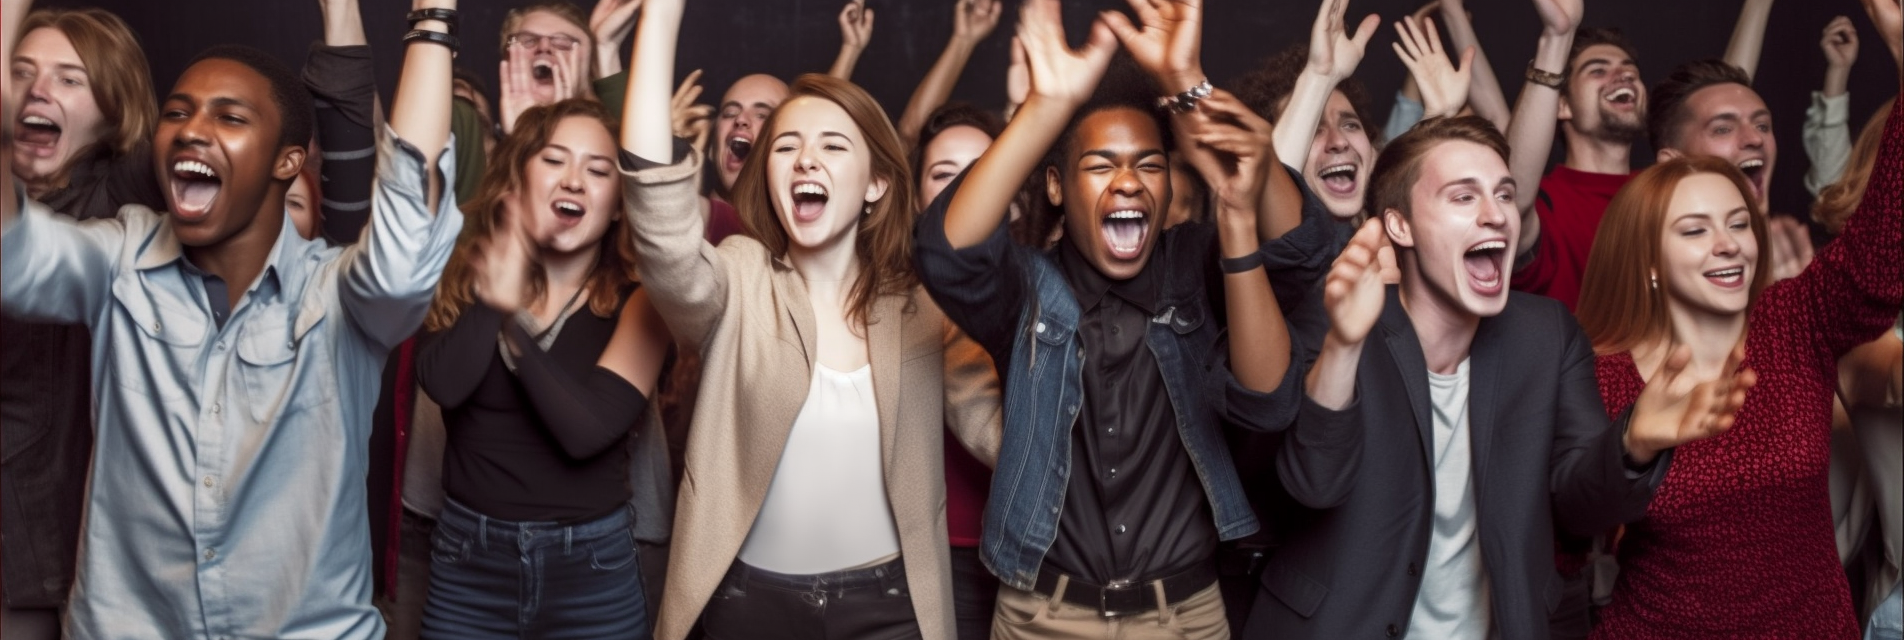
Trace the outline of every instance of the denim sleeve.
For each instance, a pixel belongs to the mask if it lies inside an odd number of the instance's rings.
[[[464,221],[448,180],[455,172],[455,141],[452,137],[433,168],[429,166],[422,153],[388,129],[378,142],[377,178],[372,190],[371,221],[360,241],[344,250],[339,259],[339,283],[342,306],[354,323],[373,343],[389,349],[411,336],[422,321]],[[435,172],[443,181],[435,211],[426,206],[430,172]]]
[[[1006,232],[1007,225],[1003,223],[981,243],[961,249],[954,249],[945,235],[945,221],[949,204],[966,177],[962,174],[947,186],[921,216],[915,227],[915,265],[923,285],[934,301],[957,326],[986,349],[1000,367],[1009,365],[1015,329],[1028,302],[1026,278],[1021,259]]]

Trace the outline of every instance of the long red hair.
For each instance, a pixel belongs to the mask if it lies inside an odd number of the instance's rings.
[[[1760,248],[1750,286],[1748,308],[1770,282],[1770,255],[1766,220],[1744,175],[1731,163],[1709,156],[1689,156],[1658,163],[1631,179],[1612,199],[1600,224],[1584,272],[1576,315],[1598,354],[1622,353],[1671,334],[1672,327],[1665,288],[1655,284],[1654,277],[1662,268],[1662,245],[1669,206],[1680,181],[1695,174],[1715,174],[1726,178],[1738,189],[1748,207],[1751,232]]]

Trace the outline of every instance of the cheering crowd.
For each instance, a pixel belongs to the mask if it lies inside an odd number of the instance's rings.
[[[838,16],[843,47],[828,74],[741,76],[710,106],[675,62],[687,0],[538,0],[510,11],[499,34],[461,32],[457,0],[414,0],[401,42],[368,43],[357,0],[322,0],[324,31],[298,72],[262,50],[222,44],[197,55],[171,88],[155,87],[137,35],[113,13],[0,0],[5,76],[0,158],[14,191],[0,198],[0,543],[6,639],[270,638],[1155,639],[1904,639],[1904,119],[1894,97],[1867,119],[1847,106],[1859,43],[1851,17],[1830,21],[1819,44],[1829,64],[1803,122],[1811,212],[1769,212],[1777,148],[1770,109],[1752,86],[1772,0],[1746,0],[1724,55],[1642,74],[1636,48],[1616,29],[1589,26],[1582,0],[1532,0],[1542,27],[1511,106],[1462,0],[1440,0],[1393,24],[1407,81],[1379,132],[1356,74],[1381,18],[1350,22],[1349,0],[1322,0],[1307,40],[1225,83],[1203,72],[1202,0],[1133,0],[1067,35],[1060,0],[1019,0],[1003,112],[947,99],[1007,8],[998,0],[956,0],[952,35],[898,117],[849,80],[873,32],[875,9],[849,1]],[[1904,83],[1904,13],[1897,0],[1862,5]],[[495,77],[453,66],[457,50],[495,42],[503,56]],[[374,86],[372,53],[402,57],[398,89],[385,105]]]

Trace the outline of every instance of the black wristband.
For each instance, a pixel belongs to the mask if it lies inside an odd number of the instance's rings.
[[[452,36],[458,32],[458,12],[452,9],[438,8],[429,8],[411,11],[405,16],[410,25],[414,29],[417,23],[428,20],[437,20],[445,23],[448,31]]]
[[[1219,262],[1222,272],[1227,275],[1245,273],[1264,266],[1264,260],[1261,252],[1252,252],[1247,255],[1233,258],[1221,258]]]
[[[420,40],[442,45],[450,49],[453,57],[458,53],[460,43],[457,37],[443,32],[421,29],[416,29],[405,34],[402,39],[406,45],[414,41]]]

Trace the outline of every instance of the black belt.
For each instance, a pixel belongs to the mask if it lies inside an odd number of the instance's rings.
[[[1166,606],[1176,604],[1206,589],[1217,581],[1218,573],[1212,563],[1202,562],[1180,573],[1156,580],[1142,582],[1118,580],[1109,585],[1097,585],[1071,575],[1063,592],[1063,602],[1097,610],[1104,618],[1158,611],[1154,584],[1162,583]],[[1060,577],[1064,574],[1049,564],[1043,564],[1033,590],[1042,595],[1049,596],[1055,591]]]

